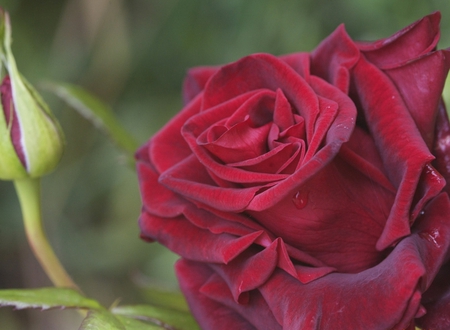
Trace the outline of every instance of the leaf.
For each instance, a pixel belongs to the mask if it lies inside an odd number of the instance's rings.
[[[142,290],[144,293],[146,298],[151,304],[159,306],[182,311],[189,312],[189,308],[185,299],[182,293],[178,291],[171,291],[163,290],[151,287],[147,287]]]
[[[133,318],[123,316],[119,315],[116,315],[116,318],[120,320],[127,330],[171,330],[171,328],[166,328],[153,324],[145,323]]]
[[[127,153],[134,162],[134,154],[139,145],[135,139],[122,126],[115,116],[111,108],[103,102],[82,88],[74,85],[61,83],[47,83],[43,86],[52,92],[87,119],[97,128],[104,132],[117,146]]]
[[[80,327],[80,330],[147,330],[163,330],[164,328],[151,324],[148,324],[135,319],[119,315],[115,316],[110,312],[106,310],[94,311],[90,311],[87,317],[83,321]]]
[[[17,309],[34,308],[40,308],[44,310],[52,308],[70,308],[93,309],[100,309],[103,307],[95,300],[86,298],[75,290],[64,288],[41,288],[37,289],[12,289],[0,290],[0,306],[13,306]]]
[[[116,318],[113,314],[106,310],[99,311],[90,311],[86,318],[83,321],[79,329],[90,330],[126,330],[126,328],[120,320]]]
[[[112,309],[113,314],[126,316],[153,323],[159,325],[164,329],[189,330],[199,330],[200,328],[190,313],[171,309],[148,305],[131,305],[127,306],[119,306]]]

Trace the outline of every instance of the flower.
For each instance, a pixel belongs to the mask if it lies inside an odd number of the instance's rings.
[[[59,162],[62,155],[64,144],[63,135],[58,123],[45,103],[34,89],[18,71],[11,49],[11,31],[8,14],[0,9],[0,73],[3,69],[7,72],[2,78],[0,86],[0,152],[2,156],[0,160],[0,179],[9,180],[28,178],[37,178],[53,170]]]
[[[298,53],[277,57],[266,54],[254,54],[222,67],[201,67],[190,70],[184,84],[185,107],[137,152],[137,164],[143,207],[139,222],[143,239],[160,242],[182,257],[176,265],[178,279],[192,311],[203,329],[413,329],[416,324],[441,330],[450,328],[450,249],[450,203],[446,181],[450,179],[450,126],[441,96],[450,63],[450,51],[437,49],[440,13],[433,13],[386,39],[363,43],[352,40],[341,25],[311,53]]]

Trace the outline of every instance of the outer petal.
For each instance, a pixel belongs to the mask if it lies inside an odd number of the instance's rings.
[[[358,43],[358,46],[367,58],[378,67],[382,69],[386,69],[396,67],[431,51],[435,48],[439,40],[440,35],[439,24],[441,16],[439,12],[435,12],[434,14],[428,15],[396,33],[391,37],[373,42],[363,43]]]
[[[209,78],[220,68],[215,66],[203,66],[189,69],[183,83],[183,100],[185,105],[191,101],[201,92],[202,92]]]
[[[159,176],[151,164],[138,161],[136,166],[139,180],[139,183],[142,199],[144,209],[150,211],[152,214],[165,217],[174,217],[182,214],[186,204],[186,201],[180,196],[158,183],[158,178]]]
[[[280,59],[284,61],[290,66],[298,73],[307,81],[309,81],[310,73],[310,55],[309,53],[305,53],[301,52],[303,53],[295,53],[282,56],[280,56]]]
[[[422,218],[411,236],[402,240],[387,258],[378,265],[357,274],[332,273],[307,284],[303,284],[281,270],[276,270],[264,284],[249,293],[248,299],[237,303],[232,288],[239,285],[240,275],[234,272],[212,266],[183,260],[177,264],[177,272],[181,286],[196,317],[204,329],[227,329],[239,326],[244,329],[255,327],[259,329],[277,329],[279,324],[286,330],[335,329],[368,329],[381,330],[392,329],[399,330],[409,328],[414,316],[421,317],[424,311],[420,304],[421,294],[429,287],[449,250],[450,224],[441,210],[450,211],[450,202],[446,194],[441,194],[428,205]],[[214,320],[220,315],[232,316],[218,323]]]
[[[175,218],[162,218],[143,212],[139,220],[139,224],[143,238],[147,238],[151,240],[156,240],[174,252],[188,259],[205,262],[224,263],[226,264],[244,251],[256,241],[263,232],[254,232],[242,237],[238,237],[226,233],[214,235],[210,231],[199,228],[188,221],[182,216]],[[191,244],[196,241],[202,242],[200,244]]]
[[[360,99],[366,122],[374,139],[385,167],[388,178],[398,190],[397,196],[387,222],[385,229],[376,247],[381,250],[389,246],[399,239],[410,233],[410,221],[414,221],[419,211],[416,207],[410,219],[410,210],[414,208],[413,199],[421,206],[440,191],[445,184],[445,180],[430,167],[426,167],[434,158],[424,142],[407,108],[390,80],[376,67],[361,58],[353,70],[355,88]],[[425,193],[421,196],[414,196],[420,180],[426,182],[427,188],[421,190]]]
[[[450,65],[450,51],[443,50],[428,54],[406,64],[386,71],[386,73],[395,84],[405,103],[416,125],[428,147],[431,148],[434,138],[434,129],[438,108],[446,78]]]
[[[423,329],[446,330],[450,328],[450,280],[449,282],[450,274],[450,263],[448,263],[442,267],[437,277],[430,288],[425,294],[422,300],[422,302],[427,311],[427,313],[421,318],[417,322]]]
[[[401,329],[406,328],[416,313],[421,317],[420,296],[432,282],[444,259],[449,250],[450,226],[446,215],[450,209],[450,202],[446,194],[440,194],[427,208],[419,226],[411,236],[402,240],[385,260],[375,267],[354,275],[333,273],[305,285],[300,284],[279,270],[260,290],[280,324],[286,329]]]
[[[189,118],[199,112],[201,101],[201,95],[199,95],[180,112],[173,118],[152,138],[152,142],[149,146],[149,156],[157,172],[161,173],[184,159],[192,153],[189,147],[181,135],[181,128]]]
[[[350,71],[359,59],[360,53],[354,42],[348,35],[343,25],[341,25],[314,50],[311,54],[311,73],[324,79],[347,94],[350,86]]]
[[[439,105],[439,109],[436,122],[434,145],[432,149],[433,153],[436,157],[435,161],[433,163],[439,173],[442,174],[446,181],[445,191],[450,194],[450,124],[446,109],[442,101],[441,101]]]
[[[176,265],[176,271],[179,281],[181,289],[185,295],[192,311],[203,330],[219,330],[240,329],[244,330],[269,329],[274,330],[281,329],[261,295],[253,294],[250,301],[245,305],[238,305],[234,303],[232,296],[224,281],[211,269],[207,265],[184,260],[179,260]],[[208,295],[209,291],[215,296],[215,300],[211,299]],[[222,299],[225,302],[231,302],[231,306],[216,300]]]

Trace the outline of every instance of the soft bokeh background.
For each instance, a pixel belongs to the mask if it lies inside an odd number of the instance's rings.
[[[341,23],[345,23],[348,32],[353,38],[370,40],[385,37],[425,15],[439,9],[443,14],[441,48],[450,47],[450,1],[446,0],[236,0],[218,1],[196,0],[0,0],[0,5],[10,11],[13,28],[13,49],[21,72],[35,85],[48,81],[62,81],[81,85],[111,105],[123,124],[142,143],[181,108],[181,81],[188,67],[226,63],[255,52],[269,52],[276,55],[312,49]],[[140,199],[134,170],[126,166],[120,154],[103,135],[92,128],[90,124],[48,92],[42,93],[59,119],[66,134],[67,148],[60,167],[43,180],[44,214],[46,228],[52,244],[68,270],[86,293],[108,306],[118,298],[124,303],[142,303],[147,298],[138,287],[150,285],[171,290],[177,287],[172,267],[176,257],[157,244],[149,244],[139,240],[137,222],[140,209]],[[50,283],[31,254],[24,236],[19,206],[11,183],[0,181],[0,288],[47,287]],[[10,330],[78,329],[82,319],[74,311],[25,311],[13,312],[11,308],[0,309],[0,328]]]

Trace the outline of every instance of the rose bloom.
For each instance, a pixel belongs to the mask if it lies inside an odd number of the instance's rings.
[[[450,126],[441,96],[450,63],[450,51],[437,49],[440,14],[435,12],[387,38],[373,42],[358,42],[351,39],[341,25],[311,53],[298,53],[277,57],[267,54],[255,54],[224,66],[194,68],[188,72],[183,91],[185,104],[182,110],[137,152],[137,164],[143,207],[139,222],[142,239],[159,242],[181,256],[175,267],[181,288],[195,317],[203,329],[413,329],[417,325],[429,329],[450,329],[450,203],[446,181],[450,179]]]

